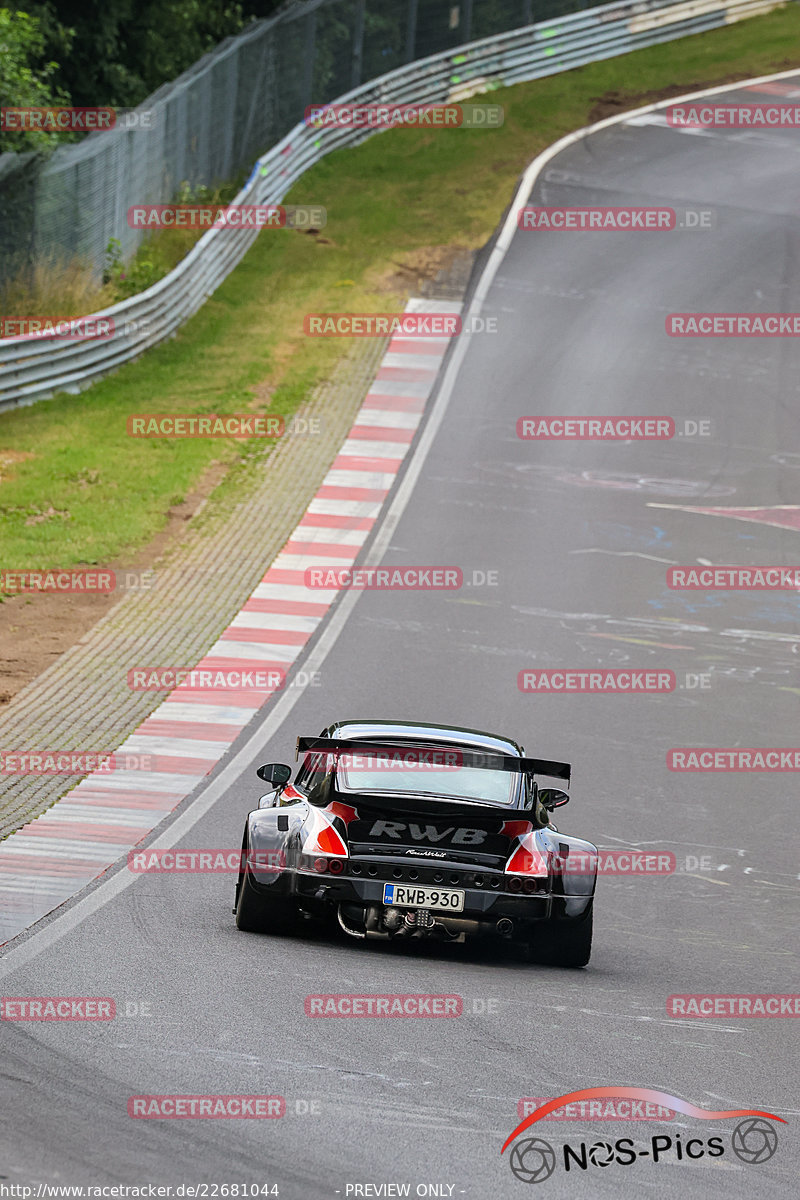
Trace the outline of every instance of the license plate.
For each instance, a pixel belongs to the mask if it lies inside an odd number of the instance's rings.
[[[412,887],[388,883],[384,885],[383,903],[388,905],[454,911],[463,911],[465,892],[461,890],[444,889],[425,887]]]

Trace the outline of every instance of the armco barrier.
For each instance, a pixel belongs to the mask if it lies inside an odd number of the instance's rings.
[[[709,30],[783,6],[780,0],[626,0],[511,31],[409,64],[339,97],[334,103],[445,103],[499,87],[546,76],[661,42]],[[116,332],[107,339],[75,341],[18,337],[0,340],[0,409],[29,404],[60,391],[76,392],[173,334],[207,299],[244,256],[258,232],[221,228],[208,231],[173,271],[149,289],[93,316],[113,317]],[[319,129],[299,124],[261,158],[232,204],[278,204],[298,178],[328,152],[359,143],[373,133],[334,126]]]

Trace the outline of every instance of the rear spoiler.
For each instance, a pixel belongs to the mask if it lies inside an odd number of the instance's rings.
[[[455,756],[458,765],[517,773],[539,774],[569,782],[571,777],[571,765],[563,762],[505,755],[498,752],[475,750],[445,743],[383,742],[364,740],[352,740],[317,737],[298,737],[295,757],[308,753],[354,754],[369,757],[378,754],[395,754],[399,751],[436,751]]]

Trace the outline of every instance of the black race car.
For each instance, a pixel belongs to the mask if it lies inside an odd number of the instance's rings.
[[[380,721],[350,721],[331,725],[317,738],[298,738],[297,755],[303,759],[293,784],[289,765],[268,764],[256,772],[271,788],[247,818],[234,910],[238,928],[250,932],[284,932],[297,925],[299,917],[334,917],[344,931],[355,939],[434,938],[450,942],[481,935],[516,942],[529,960],[555,965],[584,966],[590,958],[598,850],[591,843],[557,832],[549,814],[570,799],[565,791],[538,785],[537,775],[570,782],[569,764],[526,758],[516,741],[473,730]]]

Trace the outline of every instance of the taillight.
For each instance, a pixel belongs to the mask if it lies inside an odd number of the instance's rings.
[[[532,872],[534,857],[530,851],[523,845],[519,845],[512,854],[505,867],[505,872],[512,874],[529,874]]]
[[[505,867],[505,874],[534,876],[538,877],[547,876],[547,864],[545,856],[535,847],[532,833],[521,836],[519,845],[513,851]]]
[[[323,855],[328,856],[332,859],[348,858],[348,850],[346,842],[329,817],[315,809],[310,815],[306,841],[302,847],[304,855]],[[322,869],[314,863],[315,870]]]
[[[337,856],[342,856],[347,857],[348,852],[345,844],[342,838],[333,826],[328,826],[321,829],[317,835],[316,839],[317,847],[322,853]]]

